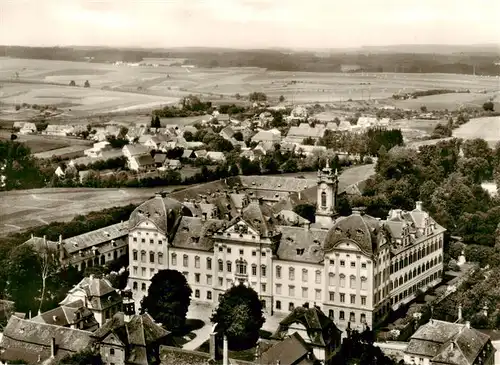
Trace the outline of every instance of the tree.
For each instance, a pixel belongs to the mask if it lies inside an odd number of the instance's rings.
[[[16,134],[11,134],[10,139],[12,141],[16,140],[18,138]]]
[[[307,137],[303,139],[302,144],[305,145],[313,145],[311,146],[315,145],[316,142],[314,138],[310,137]]]
[[[267,96],[265,93],[261,92],[253,92],[249,94],[249,100],[253,102],[258,102],[263,101],[261,102],[267,101]]]
[[[426,106],[424,105],[423,104],[420,108],[421,112],[423,113],[427,113],[428,110]]]
[[[153,115],[151,119],[151,128],[161,128],[161,124],[160,119],[158,115]]]
[[[312,223],[314,223],[315,222],[316,206],[312,204],[304,203],[306,204],[300,204],[294,207],[293,210],[296,213],[300,216],[308,220]]]
[[[141,306],[141,312],[148,312],[153,318],[171,331],[177,331],[182,330],[185,324],[186,316],[191,299],[192,290],[188,284],[184,275],[178,271],[174,270],[160,270],[152,277],[150,286],[147,294],[142,301]]]
[[[43,245],[43,246],[37,249],[37,257],[39,262],[40,274],[42,285],[40,300],[38,311],[40,314],[42,311],[42,307],[45,297],[46,290],[47,286],[47,280],[55,271],[57,263],[58,258],[53,250],[51,250],[45,239]]]
[[[253,347],[259,338],[259,331],[265,321],[263,314],[262,304],[256,292],[252,289],[241,284],[232,287],[223,294],[220,300],[217,308],[211,318],[211,322],[217,325],[216,330],[219,334],[223,334],[227,336],[229,349],[244,349]]]
[[[128,132],[129,131],[128,128],[123,126],[122,128],[121,126],[118,136],[119,139],[125,139]]]
[[[285,97],[282,95],[280,95],[279,100],[280,104],[281,103],[285,101]]]
[[[185,131],[183,134],[184,139],[188,142],[190,142],[194,140],[194,136],[192,132],[190,131]]]
[[[492,111],[493,113],[494,109],[494,103],[492,101],[488,101],[483,104],[483,109],[486,111]]]
[[[84,84],[84,88],[89,88],[90,86],[90,84],[88,80],[86,80]]]
[[[82,351],[75,354],[69,355],[69,354],[64,357],[57,362],[56,365],[102,365],[103,363],[102,359],[100,354],[94,354],[90,349],[86,349]]]
[[[71,80],[69,84],[69,86],[76,86],[76,84],[74,80]]]
[[[241,131],[236,131],[238,132],[235,132],[233,136],[235,139],[235,140],[239,141],[243,141],[243,135]]]

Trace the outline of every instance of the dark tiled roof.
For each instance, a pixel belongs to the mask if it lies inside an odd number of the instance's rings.
[[[91,331],[97,328],[98,324],[92,312],[83,305],[83,301],[77,299],[77,301],[58,307],[32,318],[34,322],[50,324],[67,327],[71,325],[76,324],[83,321],[83,329]]]
[[[363,215],[354,213],[347,217],[341,217],[329,231],[324,244],[324,250],[329,251],[335,247],[337,243],[344,240],[348,240],[356,243],[363,252],[370,255],[377,250],[377,237],[382,229],[381,223],[377,219],[367,215]]]
[[[137,156],[135,156],[136,161],[139,166],[149,166],[154,164],[155,162],[155,161],[149,153],[148,153]]]
[[[145,202],[136,208],[132,213],[129,220],[129,229],[133,229],[136,225],[145,220],[151,221],[161,231],[168,233],[174,228],[176,222],[179,218],[181,214],[188,214],[188,210],[178,201],[170,197],[164,197],[158,195],[153,198]]]
[[[160,356],[161,364],[164,365],[209,365],[209,355],[210,354],[196,351],[191,351],[185,350],[178,348],[166,346],[161,346],[160,352]]]
[[[273,235],[273,224],[272,219],[265,216],[258,202],[251,202],[248,206],[243,209],[241,216],[244,221],[249,224],[252,228],[256,230],[264,237],[268,237]]]
[[[284,260],[302,262],[321,263],[324,259],[324,252],[322,246],[327,234],[327,230],[311,229],[306,229],[302,227],[280,226],[277,228],[282,234],[277,253],[280,260]]]
[[[154,159],[155,163],[164,163],[166,159],[166,154],[158,153],[156,155],[155,153]]]
[[[310,308],[298,307],[284,319],[280,323],[278,331],[273,336],[273,338],[280,339],[284,339],[287,334],[289,327],[295,323],[298,323],[304,326],[308,334],[310,340],[313,345],[323,347],[335,340],[332,337],[340,332],[335,325],[333,321],[329,318],[317,307],[315,306]]]
[[[58,360],[69,354],[73,354],[82,350],[89,346],[93,341],[91,332],[48,324],[35,322],[30,320],[21,319],[15,316],[11,316],[4,330],[2,341],[0,345],[8,351],[0,355],[0,358],[9,358],[12,360],[13,355],[18,356],[17,359],[22,359],[31,363],[40,356],[42,360],[46,359],[50,357],[51,340],[55,338],[57,349],[55,360]]]
[[[314,364],[314,359],[307,359],[307,355],[312,349],[296,331],[295,333],[283,340],[277,343],[262,354],[260,359],[259,364],[264,365],[274,365],[278,363],[282,364],[293,365],[300,363],[301,364]],[[305,362],[300,362],[301,360],[305,360]]]
[[[239,176],[240,182],[242,186],[246,188],[257,189],[281,191],[292,192],[298,192],[311,187],[316,187],[317,183],[316,179],[305,179],[274,176],[250,175],[252,176]]]
[[[156,324],[149,314],[138,315],[134,315],[127,324],[125,321],[123,312],[117,313],[100,328],[94,332],[93,336],[99,341],[104,340],[109,334],[113,333],[128,347],[127,362],[137,364],[147,364],[147,355],[145,351],[146,347],[163,339],[170,333],[159,325]]]
[[[490,339],[487,335],[475,329],[469,327],[465,324],[454,323],[435,320],[431,321],[420,327],[410,339],[406,353],[428,357],[432,357],[432,362],[459,365],[469,365],[474,363],[481,351]]]
[[[148,148],[142,145],[138,144],[130,144],[123,147],[124,150],[128,150],[131,156],[136,156],[148,153]]]
[[[213,249],[214,240],[213,235],[221,228],[225,225],[225,221],[216,219],[208,219],[205,221],[199,217],[182,217],[182,218],[176,230],[175,236],[172,242],[172,246],[176,247],[192,249],[198,250],[209,251]]]
[[[123,222],[95,230],[76,236],[69,238],[63,240],[63,246],[66,252],[70,254],[77,252],[82,249],[95,246],[109,241],[118,239],[127,235],[128,233],[128,222]]]

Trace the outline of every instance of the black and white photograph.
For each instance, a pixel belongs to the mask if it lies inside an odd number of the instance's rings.
[[[477,0],[0,0],[0,365],[500,365],[500,0]]]

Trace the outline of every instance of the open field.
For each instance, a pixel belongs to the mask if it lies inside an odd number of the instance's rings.
[[[396,128],[401,130],[403,137],[405,142],[410,142],[424,138],[428,138],[432,133],[434,129],[437,124],[442,123],[446,124],[446,121],[434,120],[412,119],[404,119],[400,120],[392,121],[389,126],[391,128]]]
[[[485,93],[454,93],[426,96],[414,99],[391,101],[391,104],[403,109],[414,109],[418,110],[421,106],[426,106],[428,110],[455,110],[468,107],[477,108],[481,108],[484,103],[492,99],[495,105],[495,109],[500,109],[500,99],[498,91],[492,91]],[[497,80],[497,90],[500,85]],[[464,88],[468,87],[466,84]]]
[[[92,141],[66,137],[42,135],[28,135],[16,134],[18,138],[15,141],[25,143],[31,150],[33,154],[46,153],[50,153],[49,151],[53,152],[60,149],[71,147],[74,149],[78,149],[82,151],[92,146]],[[11,133],[5,130],[0,130],[0,140],[10,139]]]
[[[462,125],[458,128],[453,131],[453,136],[458,138],[467,139],[481,138],[487,141],[491,147],[494,147],[496,143],[500,141],[500,117],[484,117],[472,119],[468,122]]]
[[[339,181],[340,185],[344,186],[348,186],[359,182],[367,179],[375,174],[375,164],[369,164],[365,165],[351,167],[346,169],[341,173],[339,177]],[[296,172],[298,173],[278,174],[269,176],[273,176],[288,177],[292,178],[293,177],[311,179],[317,179],[317,172]]]
[[[291,103],[324,103],[364,99],[380,99],[389,97],[396,93],[440,88],[455,89],[469,88],[472,94],[463,94],[468,97],[477,96],[474,92],[498,90],[498,78],[448,74],[332,73],[282,72],[253,68],[186,68],[166,65],[158,67],[146,66],[134,67],[123,65],[60,61],[0,58],[0,77],[5,83],[0,92],[0,101],[10,104],[20,103],[59,104],[70,114],[97,113],[126,111],[151,108],[171,103],[188,94],[202,94],[216,101],[232,102],[237,100],[233,97],[236,93],[245,95],[253,91],[262,91],[275,100],[282,94]],[[91,87],[86,89],[80,86],[88,79]],[[71,87],[67,86],[72,79],[79,87]],[[463,95],[452,95],[452,102]],[[422,100],[417,99],[418,108]]]
[[[4,192],[0,192],[0,235],[50,223],[56,221],[68,221],[77,215],[112,207],[130,204],[139,204],[154,195],[161,188],[121,189],[62,188],[47,188]],[[170,191],[175,187],[168,187],[163,190]]]

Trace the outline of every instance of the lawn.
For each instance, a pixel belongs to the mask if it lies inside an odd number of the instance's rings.
[[[466,107],[481,108],[483,104],[493,98],[493,99],[498,98],[498,92],[492,92],[485,93],[477,92],[472,92],[470,93],[455,93],[443,94],[420,97],[416,99],[401,100],[391,102],[396,106],[403,109],[409,109],[420,110],[421,106],[426,106],[428,110],[457,110]],[[500,107],[500,103],[497,101],[495,106]],[[498,90],[498,85],[494,88]],[[462,87],[469,87],[467,85]]]

